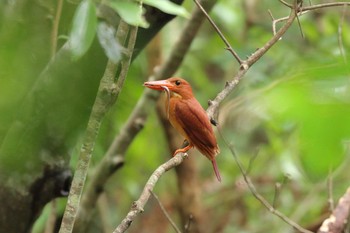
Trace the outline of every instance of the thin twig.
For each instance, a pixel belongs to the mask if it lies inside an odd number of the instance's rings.
[[[253,166],[253,164],[258,155],[259,150],[257,150],[257,152],[250,158],[248,166],[246,170],[247,174],[250,174],[251,170]]]
[[[277,22],[275,18],[274,18],[272,13],[269,9],[268,12],[272,20],[272,27],[273,35],[277,34],[276,33],[276,22]]]
[[[280,182],[277,182],[275,185],[275,190],[273,199],[272,203],[272,207],[275,208],[277,208],[277,203],[279,199],[281,188],[282,186]]]
[[[334,206],[333,189],[333,175],[331,170],[329,173],[329,175],[327,181],[328,200],[329,208],[330,211],[334,211]]]
[[[319,9],[323,8],[332,7],[350,5],[350,2],[331,2],[333,3],[328,3],[320,4],[304,7],[302,9],[303,11],[307,11]]]
[[[193,216],[191,213],[188,218],[188,220],[184,227],[185,233],[189,232],[191,225],[191,224],[193,220]]]
[[[122,221],[119,225],[114,231],[114,233],[121,233],[126,231],[137,216],[140,213],[144,211],[143,209],[145,205],[148,201],[150,196],[150,190],[151,192],[154,188],[159,179],[165,172],[182,163],[187,154],[179,153],[165,163],[159,166],[153,173],[147,182],[138,200],[134,202],[130,210],[127,215]]]
[[[315,10],[323,8],[341,6],[345,6],[343,7],[350,5],[350,2],[340,2],[328,3],[313,5],[310,4],[311,6],[302,7],[294,8],[294,6],[282,0],[279,0],[281,3],[292,9],[295,9],[297,14],[297,18],[300,30],[301,30],[302,37],[304,38],[304,34],[302,31],[301,24],[300,26],[299,16],[303,15],[313,10]],[[272,19],[272,28],[274,36],[276,33],[276,24],[280,22],[282,22],[288,20],[289,17],[283,17],[278,19],[274,19],[271,12],[269,10],[269,13]]]
[[[344,5],[342,14],[341,19],[338,26],[338,41],[340,53],[345,63],[347,62],[346,55],[344,48],[344,46],[342,36],[342,30],[345,19],[345,17],[347,9],[347,5]]]
[[[58,0],[57,2],[57,6],[55,18],[54,18],[52,30],[51,35],[51,56],[52,58],[55,54],[57,49],[57,47],[58,29],[61,15],[62,11],[63,4],[63,0]]]
[[[277,210],[259,193],[256,189],[254,185],[247,174],[245,169],[236,153],[235,152],[231,143],[228,142],[221,131],[220,127],[218,127],[219,134],[220,134],[224,142],[231,152],[238,167],[242,175],[244,180],[253,196],[269,211],[273,214],[278,217],[298,231],[304,233],[312,233],[312,232],[305,229],[295,222],[289,218],[281,212]]]
[[[294,8],[292,7],[294,6],[288,3],[283,0],[279,0],[282,4],[290,8]]]
[[[177,233],[181,233],[181,232],[177,226],[176,225],[174,221],[173,221],[163,205],[160,201],[157,195],[151,190],[150,191],[150,192],[154,198],[155,198],[159,205],[163,213],[174,229]]]
[[[275,184],[275,193],[272,204],[273,208],[277,208],[278,201],[280,196],[280,194],[284,186],[287,182],[289,180],[289,176],[287,175],[285,175],[282,181],[282,183],[279,182]]]
[[[263,56],[285,33],[293,23],[296,16],[294,10],[292,10],[286,22],[279,30],[269,41],[265,43],[265,45],[256,51],[250,56],[249,56],[247,60],[243,61],[239,70],[235,76],[232,80],[227,82],[224,89],[216,96],[214,100],[209,101],[209,109],[208,107],[207,112],[209,119],[213,119],[217,114],[218,109],[220,104],[233,90],[238,84],[251,66]]]
[[[295,8],[296,13],[296,17],[298,24],[298,26],[300,30],[301,35],[303,39],[305,38],[302,28],[301,23],[300,21],[298,12],[301,11],[302,13],[302,7],[301,5]]]
[[[287,20],[289,19],[289,16],[285,17],[279,18],[278,19],[274,19],[272,22],[273,35],[277,34],[276,33],[276,24]],[[309,12],[310,11],[304,11],[297,14],[298,17],[305,14]]]
[[[338,2],[324,3],[320,4],[312,5],[311,1],[309,1],[310,6],[306,6],[306,7],[299,8],[299,12],[304,11],[314,10],[323,8],[332,7],[348,5],[350,5],[350,2]],[[283,0],[279,0],[281,3],[290,8],[293,9],[294,7],[293,5],[288,3]]]
[[[268,9],[268,12],[273,22],[275,19],[276,18],[274,18],[270,9]]]
[[[214,21],[213,21],[209,15],[199,2],[198,0],[194,0],[194,1],[198,7],[204,14],[210,23],[214,28],[217,33],[221,38],[225,44],[226,45],[226,49],[231,52],[231,53],[235,58],[238,62],[240,64],[242,64],[242,61],[238,54],[234,51],[232,47],[219,28],[217,26]]]

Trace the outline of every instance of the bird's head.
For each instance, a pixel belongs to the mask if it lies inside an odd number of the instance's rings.
[[[167,89],[171,92],[171,96],[177,96],[183,99],[188,99],[193,97],[192,89],[189,83],[185,80],[181,78],[173,77],[165,80],[153,81],[146,82],[145,81],[144,86],[149,88],[152,89],[161,91]]]

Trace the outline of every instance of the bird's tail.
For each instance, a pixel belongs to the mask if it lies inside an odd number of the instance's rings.
[[[212,162],[213,168],[216,176],[219,182],[221,182],[221,178],[220,173],[218,169],[217,164],[215,159],[214,159],[210,162]]]

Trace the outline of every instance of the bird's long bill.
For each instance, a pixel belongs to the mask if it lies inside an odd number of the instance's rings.
[[[164,90],[166,92],[167,96],[167,107],[168,105],[167,112],[167,117],[169,120],[169,113],[170,103],[169,105],[170,99],[170,92],[169,88],[171,88],[173,86],[169,81],[165,80],[161,80],[157,81],[152,81],[146,82],[145,81],[144,86],[150,88],[150,89],[159,90]]]
[[[169,82],[170,81],[165,80],[161,80],[157,81],[152,81],[146,82],[142,85],[151,89],[152,89],[161,91],[165,89],[164,87],[166,87],[171,90],[173,86],[174,85]]]

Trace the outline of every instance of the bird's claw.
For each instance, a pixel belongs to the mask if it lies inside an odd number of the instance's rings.
[[[177,154],[182,153],[182,155],[185,159],[186,158],[189,156],[187,152],[179,151],[175,151],[175,153],[173,155],[174,158]]]

